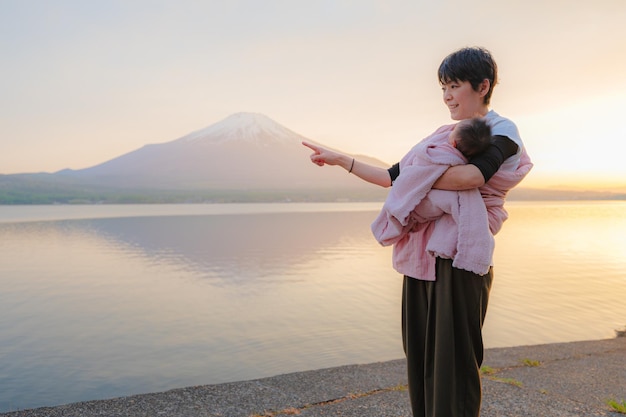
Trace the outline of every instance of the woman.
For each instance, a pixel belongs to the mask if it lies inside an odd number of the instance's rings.
[[[493,275],[492,268],[484,276],[453,266],[453,260],[436,257],[434,281],[404,274],[402,307],[403,343],[407,361],[409,388],[412,409],[414,417],[479,417],[481,397],[480,368],[483,357],[482,326],[484,321]],[[468,164],[450,167],[432,184],[432,188],[444,190],[467,190],[479,187],[486,205],[490,231],[495,234],[507,216],[503,207],[505,192],[520,181],[532,167],[514,123],[489,109],[490,98],[497,80],[497,66],[490,53],[482,48],[464,48],[447,56],[439,66],[438,77],[443,90],[443,102],[449,109],[452,120],[459,121],[477,117],[483,117],[492,129],[493,141],[487,151],[470,160]],[[406,159],[388,169],[368,165],[347,155],[305,142],[314,152],[311,156],[312,162],[320,166],[337,165],[366,181],[388,188],[396,181],[402,181],[402,169],[407,167]],[[424,250],[412,244],[409,235],[402,250],[407,251]],[[432,135],[448,135],[452,128],[443,126]]]

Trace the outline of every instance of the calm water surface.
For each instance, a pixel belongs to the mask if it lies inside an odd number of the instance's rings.
[[[399,322],[401,277],[391,269],[391,249],[378,246],[368,229],[381,204],[336,204],[163,205],[145,206],[0,206],[0,412],[26,408],[157,391],[179,387],[250,379],[303,370],[402,358]],[[495,280],[485,327],[485,345],[493,347],[607,338],[626,324],[626,202],[509,202],[510,218],[496,239]]]

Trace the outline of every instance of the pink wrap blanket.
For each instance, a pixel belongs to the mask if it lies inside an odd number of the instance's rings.
[[[401,274],[424,280],[435,280],[435,263],[436,257],[453,259],[453,266],[482,275],[487,273],[492,263],[494,244],[493,234],[497,233],[508,216],[503,206],[507,191],[521,181],[532,166],[524,150],[519,170],[512,172],[498,171],[487,184],[479,189],[460,191],[431,190],[433,184],[450,166],[467,163],[466,159],[448,143],[447,139],[454,125],[448,125],[440,128],[413,148],[400,162],[400,175],[396,180],[379,215],[372,224],[371,229],[378,242],[385,246],[393,245],[393,266]]]

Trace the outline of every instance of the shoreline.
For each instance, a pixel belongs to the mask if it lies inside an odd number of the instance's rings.
[[[3,417],[51,417],[140,416],[195,417],[266,417],[288,415],[299,415],[307,417],[342,416],[410,416],[406,377],[405,359],[368,364],[351,365],[293,373],[246,381],[181,388],[155,393],[1,413]],[[626,401],[626,337],[617,337],[612,339],[486,349],[482,380],[483,394],[482,417],[564,416],[624,416],[611,409],[606,401],[611,399],[621,402]]]

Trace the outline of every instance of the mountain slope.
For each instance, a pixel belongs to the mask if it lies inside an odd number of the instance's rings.
[[[93,167],[80,170],[65,170],[53,175],[87,184],[124,188],[179,189],[275,189],[372,187],[334,167],[322,169],[309,162],[310,150],[300,144],[306,138],[282,126],[265,116],[253,113],[236,113],[217,123],[167,143],[147,145],[139,149]],[[360,157],[381,166],[386,164],[366,157]]]

